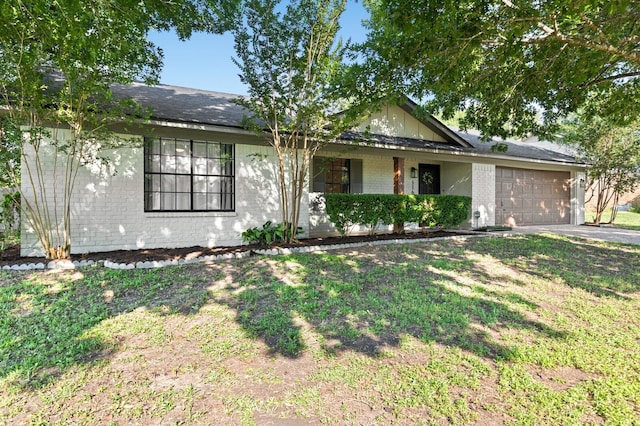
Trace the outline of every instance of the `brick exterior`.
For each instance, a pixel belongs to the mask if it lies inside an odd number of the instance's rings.
[[[167,247],[212,246],[229,246],[242,244],[241,233],[248,228],[261,225],[268,220],[279,222],[281,218],[276,174],[277,164],[273,150],[250,136],[233,137],[222,134],[174,130],[174,134],[189,137],[231,142],[235,144],[235,212],[144,213],[144,176],[142,138],[137,136],[137,143],[125,148],[106,150],[100,153],[109,157],[116,174],[102,167],[89,167],[80,169],[73,194],[72,215],[72,253]],[[515,167],[562,170],[571,170],[572,186],[572,223],[584,223],[584,190],[579,183],[584,174],[579,167],[571,168],[563,165],[535,164],[512,159],[496,159],[494,164],[490,160],[444,152],[438,153],[368,147],[333,148],[319,151],[320,156],[357,159],[362,160],[362,189],[364,193],[392,194],[394,190],[394,156],[403,159],[404,193],[418,193],[418,178],[411,178],[410,169],[421,164],[438,164],[441,172],[441,192],[445,194],[467,195],[473,197],[470,217],[463,227],[495,225],[495,164]],[[305,192],[300,222],[305,232],[303,237],[335,232],[321,206],[309,201],[315,198]],[[43,253],[27,222],[22,220],[22,256],[38,256]],[[49,199],[54,195],[53,177],[43,185]],[[22,178],[23,192],[29,194],[28,179]],[[472,216],[475,211],[481,212],[477,222]],[[54,160],[50,157],[44,164],[50,167]]]
[[[280,222],[279,192],[277,187],[275,155],[270,147],[237,144],[235,149],[236,199],[236,212],[184,212],[144,213],[144,183],[143,152],[142,147],[125,148],[103,152],[112,160],[112,165],[119,173],[112,175],[102,168],[81,169],[76,182],[72,206],[72,253],[167,247],[212,246],[228,246],[242,244],[241,233],[249,227],[260,226],[267,220]],[[27,223],[23,220],[22,241],[22,256],[38,256],[42,254],[38,241]],[[304,229],[308,229],[308,210],[305,206],[302,210],[300,222]],[[45,185],[47,194],[53,194],[52,180]],[[23,190],[28,193],[27,179],[23,179]],[[302,206],[308,204],[306,193]]]
[[[472,166],[472,217],[477,211],[480,215],[473,227],[493,226],[495,224],[495,164],[482,164],[474,163]]]

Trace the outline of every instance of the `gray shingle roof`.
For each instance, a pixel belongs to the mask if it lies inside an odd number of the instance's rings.
[[[142,106],[152,108],[151,119],[179,122],[194,123],[234,127],[242,127],[243,117],[247,114],[247,110],[231,101],[241,97],[237,95],[164,85],[148,86],[142,83],[135,83],[126,86],[120,85],[115,85],[111,88],[116,96],[132,98]]]
[[[496,139],[486,142],[481,141],[478,135],[474,135],[466,133],[456,132],[471,144],[477,152],[485,154],[492,154],[491,147],[497,143],[504,143],[507,147],[507,151],[503,153],[494,153],[497,155],[502,155],[512,157],[532,159],[565,163],[576,163],[576,157],[570,154],[566,147],[550,142],[540,142],[501,140]]]
[[[237,95],[165,85],[148,86],[142,83],[135,83],[126,86],[120,85],[113,86],[113,91],[116,96],[131,97],[143,106],[152,108],[152,119],[179,122],[241,128],[243,117],[248,113],[246,109],[232,102],[241,96]],[[469,143],[470,147],[460,146],[459,142],[452,140],[448,143],[380,135],[363,135],[357,132],[344,133],[344,139],[348,141],[363,140],[381,145],[396,146],[418,149],[436,149],[446,151],[463,152],[565,163],[576,163],[576,159],[563,147],[550,143],[533,143],[521,141],[497,140],[486,142],[481,141],[478,136],[461,132],[454,132]],[[492,153],[491,146],[498,142],[506,144],[508,148],[505,153]]]

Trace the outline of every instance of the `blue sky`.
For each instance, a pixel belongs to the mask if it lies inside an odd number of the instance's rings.
[[[240,81],[237,68],[230,58],[235,55],[232,34],[217,35],[197,33],[188,40],[182,43],[173,32],[153,32],[148,36],[152,42],[163,49],[164,55],[164,67],[160,78],[162,84],[180,86],[236,94],[246,94],[246,88]],[[341,19],[341,36],[345,39],[349,38],[355,42],[365,41],[365,33],[361,21],[367,17],[367,13],[362,4],[353,0],[349,0],[347,7]]]

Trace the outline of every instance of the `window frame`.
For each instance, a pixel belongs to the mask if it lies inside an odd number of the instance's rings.
[[[351,161],[348,159],[343,159],[340,158],[334,159],[328,162],[325,174],[325,193],[350,193],[351,181]],[[341,191],[334,191],[337,187]],[[331,190],[327,189],[331,188]]]
[[[363,160],[351,158],[338,158],[318,155],[313,157],[310,184],[310,192],[329,193],[337,193],[334,191],[326,191],[330,187],[341,187],[341,193],[363,193]],[[337,182],[334,178],[337,175],[342,175],[342,180]],[[336,167],[337,162],[343,163],[340,166]],[[345,184],[344,180],[345,176],[348,180]]]
[[[144,170],[144,211],[150,213],[178,213],[235,212],[236,200],[235,163],[235,144],[215,141],[164,137],[144,138],[143,166]],[[198,195],[204,195],[205,208],[196,208]],[[173,194],[173,208],[167,208],[164,197]],[[183,205],[188,199],[188,208],[180,208],[179,194],[187,194],[182,199]],[[217,195],[219,208],[210,208],[210,204]],[[204,143],[205,155],[196,155],[197,150],[202,150]],[[204,185],[204,191],[196,190],[201,185]],[[172,185],[172,188],[163,188],[167,184]],[[160,207],[153,208],[156,201]],[[158,196],[158,200],[153,199],[154,194]],[[178,150],[189,151],[185,154]],[[169,182],[173,176],[174,183]],[[166,147],[173,145],[173,149]],[[177,182],[182,181],[182,186]]]

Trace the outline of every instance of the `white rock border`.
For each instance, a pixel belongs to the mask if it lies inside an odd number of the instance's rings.
[[[463,241],[469,238],[496,236],[507,237],[515,235],[511,233],[488,233],[471,231],[469,235],[459,235],[429,238],[379,240],[370,242],[362,242],[327,245],[304,246],[300,247],[250,250],[234,253],[227,253],[219,255],[210,255],[177,260],[139,261],[135,263],[119,263],[106,260],[102,261],[84,260],[79,261],[61,260],[50,261],[46,264],[41,262],[37,263],[6,265],[2,266],[2,270],[22,271],[35,270],[67,270],[99,264],[107,268],[119,270],[146,269],[152,269],[189,264],[212,262],[223,260],[247,258],[254,255],[263,255],[268,256],[315,252],[369,246],[400,244],[410,244],[446,240],[454,240]]]

